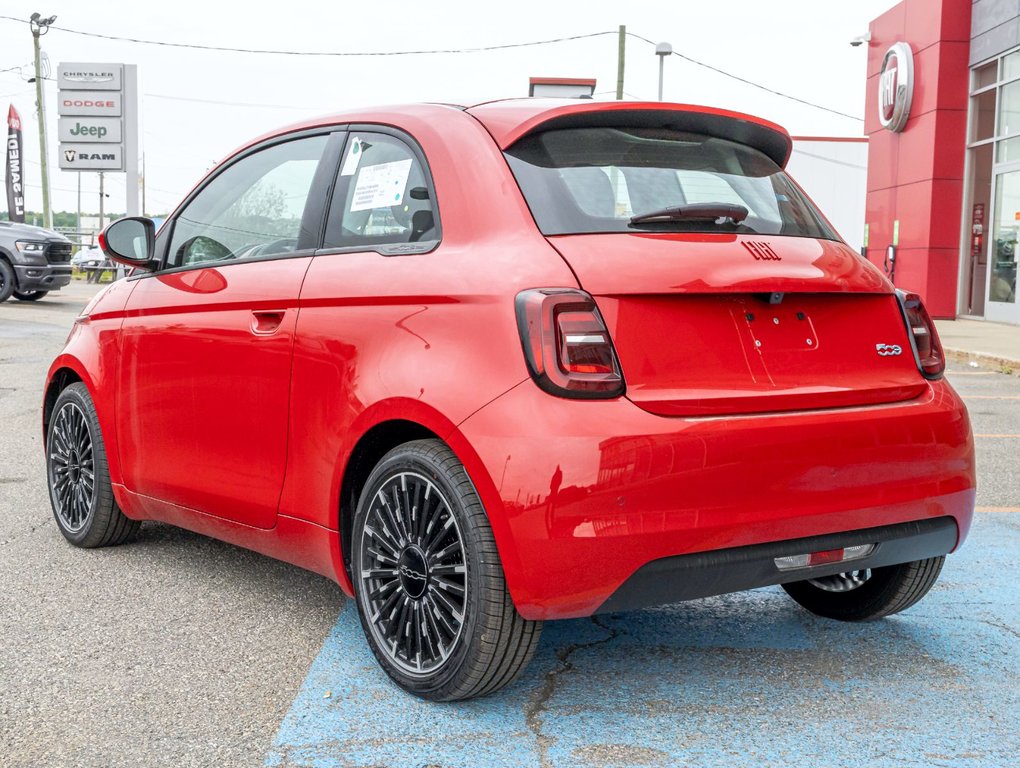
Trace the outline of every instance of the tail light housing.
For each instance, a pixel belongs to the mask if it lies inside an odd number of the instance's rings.
[[[516,315],[526,361],[532,377],[543,390],[557,396],[586,399],[603,399],[619,397],[624,394],[625,388],[618,360],[605,324],[592,297],[583,291],[572,289],[533,289],[520,292],[516,298]]]
[[[907,328],[916,362],[920,371],[925,378],[932,379],[942,378],[945,368],[945,356],[935,326],[918,294],[897,290],[897,296]]]

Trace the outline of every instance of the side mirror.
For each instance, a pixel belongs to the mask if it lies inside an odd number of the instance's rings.
[[[103,252],[113,261],[134,267],[151,268],[155,249],[155,226],[151,219],[143,217],[129,217],[119,219],[108,226],[99,236],[99,245]]]

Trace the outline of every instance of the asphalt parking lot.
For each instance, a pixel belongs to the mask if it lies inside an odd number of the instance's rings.
[[[845,625],[813,618],[774,588],[634,613],[547,624],[538,654],[521,681],[494,697],[464,704],[430,705],[397,692],[371,658],[352,607],[331,582],[287,565],[165,525],[145,524],[138,543],[88,553],[66,545],[52,520],[43,477],[39,411],[42,380],[75,315],[97,287],[77,283],[35,305],[12,301],[0,306],[0,714],[0,766],[435,766],[465,768],[477,766],[1005,766],[1015,764],[1020,742],[1020,608],[1013,574],[1020,554],[1020,377],[956,364],[949,377],[968,402],[977,439],[979,467],[978,516],[966,547],[948,560],[940,582],[925,600],[904,614],[872,625]]]

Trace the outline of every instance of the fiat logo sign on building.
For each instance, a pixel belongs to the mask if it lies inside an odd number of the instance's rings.
[[[913,86],[913,58],[910,44],[903,42],[899,42],[890,47],[885,56],[880,76],[878,92],[878,115],[882,126],[891,131],[898,132],[903,130],[908,120],[911,103]]]

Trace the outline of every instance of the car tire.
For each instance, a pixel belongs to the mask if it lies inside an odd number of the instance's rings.
[[[93,401],[85,385],[79,382],[70,385],[61,392],[54,405],[47,429],[47,477],[52,508],[59,529],[67,540],[78,547],[95,548],[121,544],[131,539],[139,529],[140,523],[126,517],[117,505],[113,495],[104,443]]]
[[[20,292],[15,290],[12,295],[17,299],[23,301],[38,301],[47,295],[50,292],[46,290],[42,290],[27,292]]]
[[[937,580],[943,566],[945,555],[933,558],[873,569],[864,578],[859,570],[824,579],[794,582],[782,585],[785,591],[802,607],[819,616],[844,621],[871,621],[900,612],[912,606],[925,596]]]
[[[388,452],[373,469],[364,486],[353,523],[351,572],[363,630],[376,659],[395,683],[409,693],[431,701],[455,701],[486,695],[511,683],[531,660],[539,641],[542,623],[523,619],[512,602],[487,515],[463,465],[443,442],[434,439],[409,442]]]
[[[2,258],[0,258],[0,304],[9,299],[14,292],[16,279],[13,268]]]

